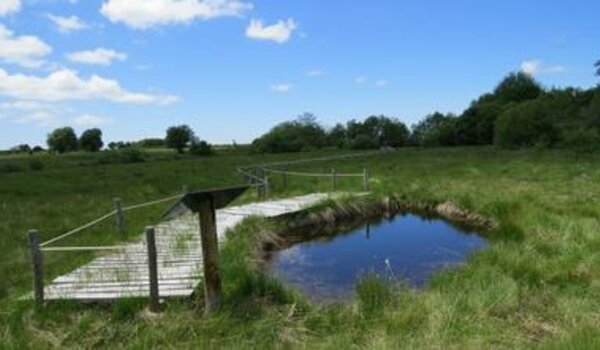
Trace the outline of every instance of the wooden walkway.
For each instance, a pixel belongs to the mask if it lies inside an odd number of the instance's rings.
[[[46,286],[44,290],[46,300],[74,300],[91,301],[110,300],[122,298],[149,297],[149,279],[147,249],[144,238],[137,242],[123,245],[123,249],[98,258],[83,266],[67,274],[57,278]],[[158,260],[159,294],[160,298],[173,297],[190,297],[202,278],[202,255],[201,251],[198,219],[196,215],[186,214],[175,219],[163,222],[156,226],[156,244]],[[218,210],[216,216],[219,241],[223,241],[226,231],[234,227],[249,216],[273,217],[301,210],[327,198],[327,194],[313,194],[281,200],[260,202],[239,206],[233,206]]]

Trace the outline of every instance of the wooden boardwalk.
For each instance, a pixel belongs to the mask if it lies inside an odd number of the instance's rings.
[[[149,297],[148,253],[145,241],[142,237],[138,242],[123,245],[122,250],[97,258],[89,263],[65,275],[58,277],[44,288],[45,300],[76,300],[89,301],[112,300],[122,298]],[[202,278],[202,255],[201,251],[198,219],[196,215],[186,214],[175,219],[163,222],[155,227],[158,264],[159,294],[160,298],[173,297],[190,297]],[[327,198],[327,194],[313,194],[294,198],[253,203],[216,210],[218,241],[223,241],[226,231],[234,227],[249,216],[273,217],[301,210]]]

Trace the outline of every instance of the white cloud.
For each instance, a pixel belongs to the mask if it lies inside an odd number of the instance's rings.
[[[106,17],[113,22],[121,22],[135,29],[146,29],[162,25],[188,23],[196,19],[207,20],[220,17],[229,16],[240,16],[253,8],[251,4],[236,0],[107,0],[102,4],[100,12]]]
[[[375,86],[378,87],[384,87],[388,85],[388,82],[386,80],[380,79],[375,82]]]
[[[322,76],[326,74],[324,71],[317,69],[313,69],[315,70],[311,70],[307,72],[306,71],[306,75],[310,77],[317,77]]]
[[[291,18],[286,21],[280,20],[274,24],[267,26],[265,26],[261,20],[252,19],[246,30],[246,36],[249,38],[259,40],[267,40],[274,41],[280,44],[287,42],[290,38],[292,33],[297,27],[296,23]]]
[[[85,29],[89,27],[85,22],[78,17],[74,16],[66,17],[49,14],[48,17],[57,27],[58,31],[62,33],[68,33]]]
[[[124,53],[118,52],[114,50],[102,48],[95,48],[97,49],[84,51],[74,52],[67,55],[68,60],[72,62],[85,64],[96,65],[102,65],[107,66],[111,64],[113,60],[124,61],[128,56]]]
[[[16,13],[21,10],[21,0],[1,0],[0,3],[0,17],[3,16]]]
[[[107,118],[89,114],[85,114],[80,116],[79,116],[72,119],[72,121],[75,126],[86,127],[94,127],[102,125],[111,123],[113,121],[109,118]]]
[[[34,124],[40,126],[46,126],[57,125],[58,118],[57,115],[47,111],[36,111],[32,113],[20,116],[11,120],[15,123],[22,124]]]
[[[97,99],[123,103],[150,104],[164,105],[176,102],[178,97],[170,95],[161,95],[131,92],[123,89],[118,81],[107,79],[93,74],[89,79],[81,78],[77,72],[65,69],[58,70],[44,77],[40,77],[32,75],[17,74],[11,75],[4,70],[0,68],[0,95],[20,99],[40,101],[90,100]]]
[[[367,78],[364,76],[357,76],[354,80],[355,83],[359,84],[363,84],[367,82]]]
[[[29,68],[36,68],[42,66],[44,63],[44,58],[51,53],[52,49],[50,46],[35,36],[15,36],[13,32],[9,30],[0,23],[0,60],[4,61],[8,63],[17,64]]]
[[[40,126],[48,126],[57,124],[59,112],[64,112],[56,106],[50,104],[33,101],[19,100],[21,101],[5,102],[0,104],[0,110],[4,118],[14,123],[23,124],[34,124]]]
[[[283,84],[277,84],[273,85],[270,87],[272,91],[279,93],[287,93],[292,89],[293,85],[285,83]]]
[[[542,60],[538,59],[534,59],[528,60],[522,62],[520,69],[522,72],[531,76],[534,76],[542,74],[550,74],[563,73],[567,70],[564,66],[560,65],[546,65]]]

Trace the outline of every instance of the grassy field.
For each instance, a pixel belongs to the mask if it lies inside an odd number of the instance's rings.
[[[553,348],[600,348],[600,158],[574,158],[572,154],[552,151],[498,151],[491,148],[458,148],[450,149],[404,149],[384,155],[299,165],[297,170],[322,172],[334,167],[340,172],[359,172],[368,167],[372,173],[372,200],[391,194],[406,201],[432,203],[450,201],[465,209],[498,221],[499,227],[489,233],[491,248],[474,254],[463,269],[441,273],[423,290],[399,289],[369,278],[359,283],[355,303],[323,307],[309,304],[300,294],[259,273],[249,261],[258,235],[281,224],[253,218],[231,233],[222,253],[225,305],[218,314],[204,317],[194,301],[167,302],[160,316],[147,314],[144,301],[123,301],[110,306],[85,306],[66,303],[49,305],[43,312],[35,313],[30,304],[16,302],[17,297],[30,289],[30,270],[27,259],[26,230],[37,227],[46,239],[110,211],[113,197],[119,196],[129,205],[173,194],[183,186],[202,188],[236,184],[235,166],[295,158],[299,155],[253,156],[232,152],[209,158],[178,157],[160,152],[139,163],[117,164],[80,155],[45,159],[43,169],[31,170],[29,158],[0,159],[0,167],[11,161],[12,171],[0,172],[0,305],[0,348],[116,347],[221,348],[509,348],[538,347]],[[157,222],[164,206],[128,214],[128,237],[119,237],[110,221],[65,243],[110,243],[137,235],[144,226]],[[330,180],[292,178],[284,191],[281,177],[272,177],[274,197],[329,190]],[[48,279],[84,262],[90,255],[47,255]],[[344,179],[338,184],[341,190],[361,190],[361,179]],[[242,201],[254,200],[252,191]]]

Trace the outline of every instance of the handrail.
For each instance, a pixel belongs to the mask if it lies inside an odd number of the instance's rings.
[[[40,248],[46,247],[51,244],[68,237],[76,233],[80,232],[101,222],[109,218],[117,213],[117,210],[114,210],[92,221],[72,230],[58,236],[50,239],[40,244]],[[165,202],[181,197],[182,194],[178,194],[173,196],[168,197],[131,206],[122,208],[123,212],[132,210]],[[44,250],[47,251],[57,251],[55,250]]]

